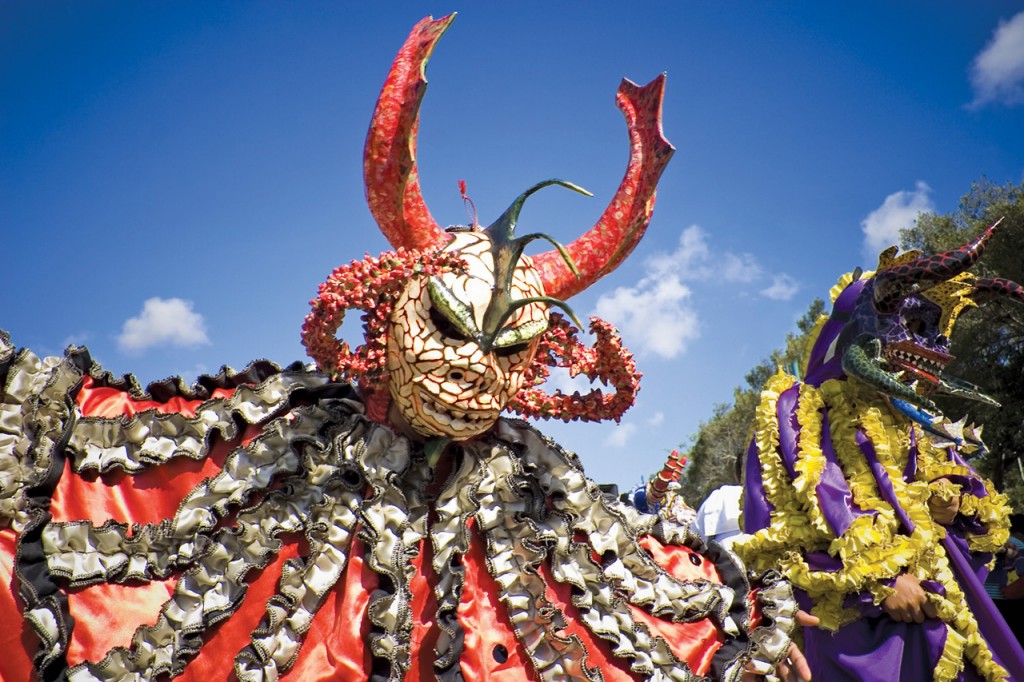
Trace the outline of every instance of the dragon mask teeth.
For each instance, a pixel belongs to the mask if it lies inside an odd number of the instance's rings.
[[[1000,218],[968,244],[934,256],[925,256],[915,251],[896,256],[896,247],[889,248],[880,255],[878,270],[859,293],[836,340],[842,354],[842,368],[845,373],[867,383],[889,396],[938,412],[929,396],[943,394],[998,405],[997,401],[969,382],[945,374],[946,367],[954,358],[949,352],[949,337],[960,313],[998,297],[1024,302],[1024,288],[1010,280],[978,278],[965,270],[978,261],[1001,223]]]

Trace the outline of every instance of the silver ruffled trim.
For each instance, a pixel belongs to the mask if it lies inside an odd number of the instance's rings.
[[[637,541],[643,535],[700,552],[706,549],[689,528],[605,498],[574,457],[521,421],[501,420],[492,434],[447,449],[454,468],[439,489],[420,447],[363,417],[360,403],[338,396],[341,389],[316,372],[282,371],[257,384],[239,387],[230,398],[205,400],[193,417],[143,412],[130,419],[77,419],[70,397],[83,374],[71,359],[41,361],[27,353],[15,355],[5,336],[0,336],[0,360],[7,368],[0,413],[0,518],[19,528],[38,528],[38,541],[48,574],[74,585],[180,577],[173,595],[162,605],[155,624],[138,628],[129,647],[115,647],[99,661],[86,661],[66,670],[71,680],[142,680],[183,671],[213,624],[232,615],[245,597],[249,572],[265,567],[281,548],[280,533],[305,533],[310,552],[284,563],[277,588],[247,646],[235,656],[235,674],[245,682],[276,679],[293,666],[316,613],[345,574],[355,533],[364,541],[365,564],[379,575],[379,587],[369,601],[370,651],[382,680],[404,680],[411,666],[413,561],[429,537],[439,629],[434,665],[440,679],[458,679],[462,638],[457,613],[463,590],[462,557],[470,550],[472,523],[483,538],[487,565],[515,634],[541,680],[603,680],[580,637],[565,635],[566,617],[550,599],[545,574],[571,587],[573,604],[588,632],[610,643],[612,654],[645,679],[687,682],[699,679],[662,639],[633,617],[631,606],[676,623],[710,618],[727,638],[728,660],[719,661],[718,679],[737,680],[747,663],[766,673],[786,655],[796,607],[789,585],[769,575],[756,595],[765,621],[750,634],[742,571],[723,557],[740,582],[681,581],[662,569]],[[262,424],[260,436],[229,453],[222,470],[187,493],[172,519],[133,528],[117,523],[46,523],[45,508],[26,493],[52,475],[53,464],[64,450],[76,471],[121,469],[131,474],[177,457],[206,458],[213,434],[228,440],[240,435],[239,424]],[[65,613],[59,599],[30,596],[25,619],[41,638],[45,661],[59,660],[68,646]]]

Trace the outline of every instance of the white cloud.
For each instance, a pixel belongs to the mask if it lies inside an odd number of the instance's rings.
[[[699,336],[698,316],[691,303],[692,290],[682,283],[682,279],[703,279],[710,276],[710,252],[703,231],[694,224],[681,232],[677,249],[673,252],[657,254],[647,260],[647,275],[631,287],[622,287],[600,297],[596,306],[596,315],[610,321],[618,327],[638,352],[650,352],[665,358],[673,358],[684,351],[688,342]]]
[[[751,254],[739,254],[725,253],[721,257],[715,269],[719,278],[729,282],[746,283],[753,282],[762,275],[762,269]]]
[[[706,233],[698,225],[692,225],[681,232],[677,249],[673,252],[659,254],[651,257],[647,262],[651,278],[674,276],[683,281],[701,281],[711,279],[730,282],[744,283],[753,281],[762,274],[762,269],[751,254],[735,254],[728,252],[714,255],[708,246]]]
[[[785,273],[773,276],[772,284],[758,292],[763,296],[773,300],[786,301],[791,300],[799,288],[795,279]]]
[[[609,446],[619,448],[624,447],[636,429],[636,425],[631,423],[620,423],[614,427],[604,443]]]
[[[161,345],[192,346],[209,343],[206,333],[204,317],[192,310],[192,302],[176,298],[165,299],[154,297],[145,301],[141,314],[126,321],[117,340],[119,347],[126,351],[141,351],[154,346]]]
[[[700,321],[692,300],[692,289],[686,282],[719,284],[724,283],[749,284],[765,277],[765,272],[752,255],[727,252],[713,252],[709,247],[705,232],[694,224],[681,232],[677,248],[673,251],[652,256],[646,262],[647,274],[633,286],[621,287],[600,297],[596,305],[595,314],[615,324],[638,352],[649,352],[664,358],[673,358],[685,351],[688,343],[700,335]],[[761,291],[762,295],[779,300],[787,300],[796,292],[796,281],[787,275],[775,275],[773,283]]]
[[[693,278],[707,269],[706,263],[709,259],[710,253],[703,230],[695,224],[681,231],[678,248],[674,252],[658,254],[650,258],[647,263],[653,277],[658,277],[662,275],[671,274],[681,277]]]
[[[970,106],[976,108],[991,103],[1000,103],[1010,106],[1024,103],[1024,11],[1005,22],[1000,22],[990,42],[975,58],[970,68],[970,78],[975,97]]]
[[[699,336],[699,327],[697,315],[691,304],[691,290],[680,282],[678,275],[666,275],[661,277],[646,277],[633,287],[621,287],[608,294],[601,296],[596,305],[596,316],[612,321],[636,346],[638,351],[648,351],[665,358],[672,358],[684,351],[687,342]]]
[[[913,226],[919,213],[936,210],[930,196],[931,188],[924,182],[918,181],[913,191],[898,191],[887,196],[880,207],[872,211],[861,223],[865,237],[864,246],[865,255],[870,261],[886,248],[899,242],[899,231]]]
[[[659,410],[646,420],[646,422],[649,426],[656,427],[661,425],[664,421],[665,414]]]

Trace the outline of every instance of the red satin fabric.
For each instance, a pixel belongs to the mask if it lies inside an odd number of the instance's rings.
[[[259,430],[253,426],[234,443],[216,442],[209,457],[201,462],[180,458],[132,477],[120,473],[80,476],[67,469],[54,494],[52,512],[55,521],[90,520],[98,524],[110,519],[128,523],[149,523],[172,517],[183,497],[203,478],[216,474],[230,449],[254,436]],[[354,537],[344,575],[326,599],[306,637],[297,662],[282,679],[295,681],[366,680],[371,661],[367,643],[371,627],[365,615],[370,596],[379,583],[376,574],[364,564],[362,542]],[[457,615],[466,634],[460,667],[467,682],[518,682],[539,680],[530,666],[527,654],[514,635],[494,581],[486,569],[483,540],[474,529],[469,553],[464,558],[465,584]],[[70,665],[86,660],[99,661],[112,646],[129,646],[136,627],[154,622],[160,608],[175,588],[176,576],[166,580],[128,586],[100,584],[70,591],[69,608],[76,622],[67,651]],[[282,562],[306,550],[303,537],[286,536],[284,548],[264,570],[251,573],[248,592],[238,612],[210,630],[205,644],[180,679],[196,682],[233,679],[233,660],[263,615],[267,599],[275,593]],[[432,590],[436,580],[430,565],[430,543],[425,542],[413,562],[417,570],[411,584],[414,623],[409,680],[434,680],[433,651],[439,632],[432,626],[437,604]],[[0,616],[8,626],[0,629],[0,680],[32,680],[31,653],[37,648],[35,636],[25,627],[11,589],[0,589]],[[686,624],[670,624],[633,607],[634,616],[666,639],[673,651],[699,674],[704,674],[719,643],[717,631],[709,621]],[[626,662],[615,659],[605,641],[594,638],[580,623],[570,599],[570,587],[555,582],[544,565],[539,572],[546,582],[548,599],[565,613],[569,622],[566,633],[578,636],[589,652],[589,664],[601,669],[607,681],[633,680]],[[191,412],[202,402],[176,398],[164,403],[137,401],[119,390],[92,387],[88,377],[77,401],[84,416],[130,415],[145,409]],[[660,564],[678,578],[720,580],[712,565],[705,559],[695,566],[689,549],[663,546],[651,537],[641,541]],[[0,580],[10,586],[16,537],[10,529],[0,531]],[[507,660],[499,664],[493,653],[498,644],[507,649]]]
[[[665,638],[673,652],[699,674],[705,674],[709,668],[714,654],[721,647],[721,641],[714,625],[707,619],[691,623],[672,623],[652,616],[633,606],[634,617],[648,625],[653,632]],[[656,562],[673,575],[684,580],[696,580],[703,579],[718,583],[722,581],[713,563],[688,548],[663,545],[654,538],[648,536],[640,539],[640,544],[651,553]],[[694,564],[699,559],[699,565]]]
[[[2,529],[0,533],[0,581],[3,589],[0,589],[0,620],[3,624],[0,631],[0,680],[9,681],[28,680],[32,679],[33,669],[30,653],[35,651],[39,641],[22,618],[20,608],[10,587],[16,546],[16,533],[11,529]]]

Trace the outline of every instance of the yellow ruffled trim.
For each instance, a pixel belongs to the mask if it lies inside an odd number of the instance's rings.
[[[1012,510],[1005,495],[996,492],[989,481],[985,479],[984,484],[988,493],[988,497],[977,497],[973,495],[965,495],[962,499],[962,513],[973,516],[988,529],[987,533],[978,535],[968,534],[967,541],[969,549],[973,552],[986,552],[995,553],[1005,545],[1009,538],[1009,516]]]
[[[822,627],[833,630],[858,617],[858,612],[841,606],[845,596],[897,574],[921,553],[911,538],[897,534],[898,525],[893,509],[874,494],[873,477],[857,448],[856,455],[848,449],[841,461],[850,478],[854,498],[863,509],[878,513],[858,517],[841,538],[834,538],[824,519],[814,486],[826,464],[820,447],[821,411],[825,406],[824,392],[803,384],[796,417],[801,428],[796,461],[796,480],[790,483],[778,453],[778,426],[776,412],[778,395],[798,382],[795,378],[780,372],[768,380],[755,416],[755,437],[767,499],[775,508],[769,526],[745,541],[740,549],[745,559],[757,570],[780,567],[794,584],[808,592],[815,601],[814,615],[822,619]],[[828,552],[844,561],[844,567],[838,572],[813,571],[795,548]],[[854,433],[857,423],[840,415],[838,430],[842,438],[844,421],[850,422],[847,431]],[[837,442],[837,420],[831,415],[833,444]],[[848,443],[856,450],[856,445],[851,435]]]
[[[953,680],[965,666],[965,660],[969,660],[985,680],[992,682],[1005,682],[1008,678],[1008,672],[995,662],[980,632],[978,624],[970,609],[963,608],[966,598],[959,586],[951,569],[946,555],[941,549],[937,548],[924,557],[916,576],[922,580],[929,579],[941,583],[946,590],[946,597],[929,593],[929,602],[935,607],[939,617],[947,625],[947,639],[933,678],[937,681]]]
[[[918,443],[919,454],[918,463],[919,478],[928,481],[934,481],[938,479],[953,476],[972,478],[978,478],[977,474],[973,472],[968,468],[957,464],[951,461],[937,461],[940,457],[945,459],[946,453],[940,449],[933,446],[926,441]]]
[[[808,336],[800,362],[799,370],[802,376],[806,376],[810,361],[810,357],[823,328],[830,318],[828,314],[822,313],[816,320]]]
[[[776,408],[779,395],[797,382],[795,378],[781,371],[768,380],[761,394],[761,401],[755,412],[754,437],[762,472],[762,481],[767,499],[774,509],[769,527],[761,530],[754,537],[743,539],[744,555],[750,568],[758,573],[779,567],[782,555],[790,553],[792,547],[798,547],[817,540],[817,533],[811,526],[794,490],[790,484],[778,452],[779,436]]]
[[[901,476],[906,467],[909,448],[909,431],[904,420],[889,410],[870,408],[863,412],[861,426],[873,444],[878,461],[885,467],[897,499],[915,526],[909,542],[921,550],[914,565],[909,563],[907,567],[920,580],[932,580],[942,584],[946,592],[945,598],[934,595],[929,599],[934,603],[944,603],[946,608],[939,609],[940,615],[947,624],[947,646],[944,650],[949,660],[937,670],[935,679],[954,679],[964,665],[964,655],[974,665],[986,680],[998,681],[1006,679],[1007,672],[994,661],[980,634],[977,622],[969,609],[961,608],[966,600],[952,571],[940,541],[946,531],[931,518],[927,504],[931,491],[929,483],[922,480],[906,483]],[[919,453],[924,450],[933,455],[936,451],[923,433],[917,432],[915,436]],[[964,640],[962,646],[957,638]]]
[[[930,498],[936,498],[944,502],[950,502],[955,498],[960,498],[962,491],[961,486],[952,482],[949,479],[941,478],[929,482]]]
[[[948,453],[932,445],[926,434],[890,408],[873,390],[856,382],[826,381],[819,389],[801,384],[796,415],[800,427],[795,464],[796,478],[791,482],[779,456],[779,427],[776,410],[779,394],[800,382],[781,370],[767,382],[756,412],[754,439],[761,465],[765,494],[774,508],[769,525],[735,546],[752,569],[780,568],[793,584],[805,590],[816,603],[812,612],[822,620],[821,626],[832,631],[860,617],[858,611],[842,607],[847,595],[867,590],[878,605],[894,591],[884,583],[903,572],[944,585],[946,596],[928,595],[943,621],[947,622],[948,636],[935,673],[935,680],[953,680],[969,659],[987,681],[1005,680],[1006,672],[995,663],[980,634],[972,612],[962,607],[964,599],[941,543],[946,531],[930,517],[927,501],[937,488],[929,483],[947,475],[976,475],[949,461]],[[826,465],[820,442],[823,410],[828,412],[832,445],[848,483],[855,504],[868,514],[857,517],[841,537],[834,537],[825,522],[815,485]],[[987,534],[967,537],[973,551],[990,551],[986,548],[1005,541],[1008,511],[1006,500],[985,481],[988,497],[962,496],[961,513],[974,516],[990,528]],[[902,533],[894,509],[881,497],[872,472],[855,441],[858,428],[870,439],[879,462],[886,471],[897,499],[916,527],[909,536]],[[843,562],[838,572],[813,571],[804,559],[801,551],[826,551]],[[913,430],[918,449],[918,477],[910,483],[903,480]]]
[[[947,624],[945,642],[934,672],[934,682],[953,682],[965,666],[964,655],[966,640]]]
[[[754,428],[754,441],[762,471],[762,482],[766,497],[773,508],[770,525],[742,542],[743,556],[751,569],[758,572],[778,568],[784,556],[792,553],[792,548],[816,544],[822,540],[821,533],[814,528],[807,517],[805,507],[801,504],[785,470],[778,452],[779,440],[779,430],[776,413],[777,402],[780,394],[797,383],[795,378],[780,371],[769,379],[761,393],[761,401],[755,411]]]
[[[852,272],[843,274],[839,277],[836,284],[831,287],[829,294],[831,303],[835,304],[840,294],[854,281]],[[866,279],[874,276],[875,271],[864,271],[858,279]]]
[[[877,605],[881,605],[884,601],[886,599],[896,593],[896,590],[885,582],[881,582],[875,581],[867,585],[868,592],[872,595],[874,603]]]
[[[986,527],[987,532],[982,534],[968,534],[966,539],[970,550],[974,552],[985,552],[994,553],[1004,546],[1009,537],[1009,516],[1012,511],[1005,495],[997,492],[989,480],[981,478],[968,468],[957,464],[949,459],[949,453],[944,449],[932,445],[923,434],[919,434],[919,458],[918,463],[920,476],[926,480],[931,481],[950,476],[958,476],[980,480],[987,492],[986,497],[979,497],[969,493],[964,493],[961,498],[960,514],[974,518]]]
[[[810,385],[801,384],[799,388],[799,398],[796,411],[797,420],[800,430],[797,444],[798,452],[794,466],[797,475],[792,484],[798,496],[807,502],[807,511],[812,527],[824,536],[828,535],[831,531],[824,517],[816,491],[816,487],[825,469],[826,461],[820,445],[823,422],[824,403],[819,392]]]

